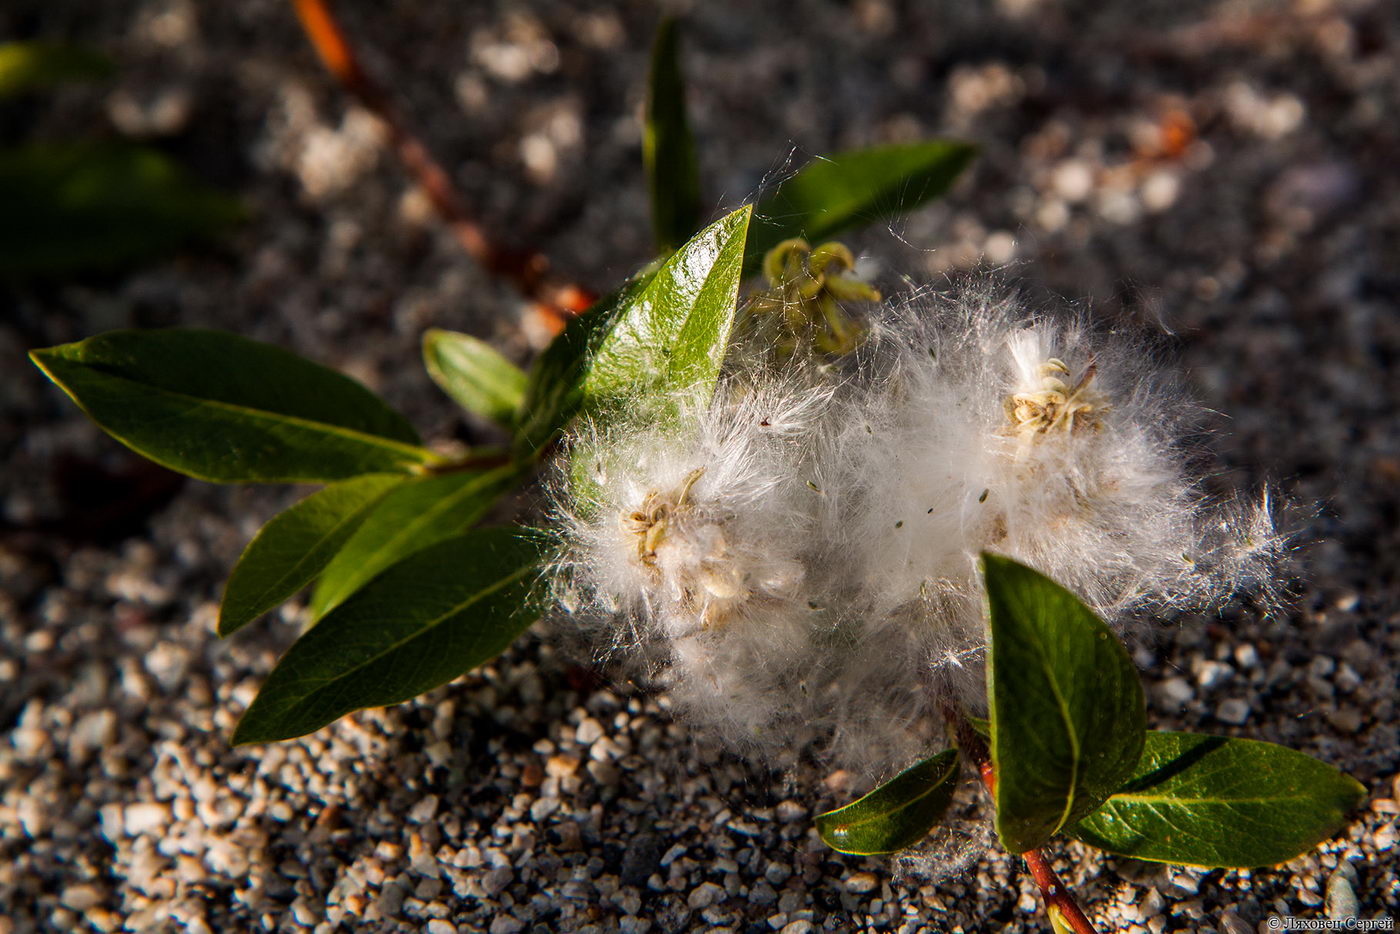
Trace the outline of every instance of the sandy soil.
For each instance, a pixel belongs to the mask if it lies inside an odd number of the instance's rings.
[[[150,0],[105,4],[17,0],[0,9],[0,34],[94,42],[123,66],[112,84],[3,104],[3,138],[118,133],[148,137],[248,202],[252,220],[222,241],[131,272],[59,282],[2,283],[0,391],[0,934],[44,930],[684,931],[1044,931],[1032,885],[987,841],[973,800],[926,854],[903,865],[836,856],[817,841],[808,818],[856,790],[816,765],[774,775],[728,757],[668,718],[666,698],[590,685],[555,648],[528,639],[492,665],[408,705],[356,715],[312,737],[266,749],[229,749],[230,728],[298,627],[298,603],[230,643],[212,632],[221,582],[247,538],[295,492],[171,482],[98,432],[22,358],[25,350],[125,326],[209,325],[276,342],[365,379],[436,437],[480,438],[417,368],[417,340],[428,325],[473,331],[525,360],[532,336],[517,298],[465,261],[381,148],[373,122],[338,93],[307,50],[286,3]],[[1271,913],[1319,918],[1355,903],[1362,917],[1400,914],[1397,869],[1400,441],[1400,266],[1400,17],[1386,0],[919,3],[805,1],[780,4],[694,3],[685,42],[707,199],[717,210],[743,202],[791,165],[843,147],[945,134],[977,141],[983,155],[946,201],[851,239],[889,291],[985,263],[1004,265],[1030,290],[1167,332],[1195,394],[1220,416],[1212,482],[1227,490],[1272,483],[1297,505],[1305,547],[1290,568],[1291,607],[1268,621],[1244,603],[1218,618],[1165,622],[1160,644],[1141,649],[1154,725],[1251,736],[1289,744],[1347,769],[1372,792],[1347,828],[1313,853],[1273,870],[1210,873],[1159,868],[1062,848],[1062,866],[1102,931],[1263,931]],[[646,259],[649,240],[637,121],[653,5],[532,3],[352,5],[345,22],[492,230],[542,248],[566,275],[605,288]]]

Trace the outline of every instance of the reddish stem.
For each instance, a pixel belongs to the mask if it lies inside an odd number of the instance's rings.
[[[411,177],[422,187],[439,216],[447,224],[464,250],[491,274],[510,281],[526,298],[531,299],[554,332],[570,317],[589,307],[597,296],[579,285],[560,281],[548,274],[549,262],[541,252],[532,249],[510,250],[491,239],[469,210],[447,172],[397,112],[386,93],[368,76],[330,9],[328,0],[292,0],[301,24],[325,66],[349,94],[384,123],[395,152]]]
[[[1070,892],[1055,873],[1043,851],[1038,848],[1020,854],[1040,891],[1053,922],[1057,918],[1075,934],[1099,934]],[[972,760],[988,793],[995,799],[996,779],[995,769],[985,742],[958,711],[945,707],[945,715],[954,728],[959,748]]]

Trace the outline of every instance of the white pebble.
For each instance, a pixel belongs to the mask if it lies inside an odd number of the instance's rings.
[[[1233,698],[1224,701],[1217,707],[1216,716],[1222,722],[1235,725],[1241,725],[1249,718],[1251,710],[1249,703],[1243,699]]]
[[[489,929],[489,934],[518,934],[524,927],[523,923],[511,915],[507,914],[503,914],[496,917],[492,922]]]
[[[586,718],[579,724],[575,736],[576,742],[583,745],[591,745],[604,735],[604,729],[601,723],[595,718]]]
[[[873,872],[859,872],[847,878],[845,882],[845,888],[849,891],[855,893],[867,893],[875,889],[879,883],[878,877]]]
[[[720,900],[725,894],[721,887],[711,882],[705,882],[691,891],[687,899],[688,906],[693,909],[698,910],[710,907]]]
[[[130,805],[125,808],[123,821],[126,835],[134,837],[146,834],[153,834],[164,829],[172,819],[169,806],[159,803],[149,802]]]
[[[1158,690],[1162,697],[1168,702],[1179,706],[1188,703],[1194,696],[1194,691],[1191,686],[1183,677],[1173,677],[1164,681],[1158,686]]]
[[[407,815],[409,821],[420,824],[428,823],[435,816],[440,801],[436,795],[428,795],[416,803],[409,811]]]
[[[98,905],[102,899],[101,891],[91,885],[81,884],[68,887],[63,890],[60,900],[64,906],[76,912],[83,913]]]

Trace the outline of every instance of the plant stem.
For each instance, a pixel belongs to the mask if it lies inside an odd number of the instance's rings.
[[[383,122],[395,151],[410,176],[422,187],[439,216],[446,223],[463,249],[489,273],[508,281],[534,303],[554,332],[561,329],[565,320],[587,308],[597,295],[577,284],[562,282],[549,274],[549,262],[541,252],[531,249],[509,249],[494,241],[472,215],[443,166],[437,161],[418,135],[411,131],[384,91],[365,71],[329,6],[329,0],[291,0],[305,32],[327,69],[350,95]]]
[[[1055,873],[1043,851],[1038,848],[1020,854],[1040,891],[1056,931],[1067,930],[1077,934],[1097,934],[1096,930],[1067,888]],[[945,716],[954,729],[959,747],[966,756],[972,760],[988,793],[995,799],[996,775],[987,746],[960,711],[945,706]]]

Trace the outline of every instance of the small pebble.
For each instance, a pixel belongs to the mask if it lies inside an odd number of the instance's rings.
[[[879,878],[872,872],[861,872],[852,875],[845,880],[845,887],[848,891],[861,894],[870,892],[879,886]]]
[[[1358,899],[1351,882],[1355,872],[1348,863],[1343,867],[1338,869],[1329,876],[1326,888],[1325,901],[1327,918],[1336,920],[1356,918],[1360,916],[1360,908]]]
[[[1237,698],[1231,698],[1221,702],[1216,709],[1216,718],[1225,723],[1235,725],[1241,725],[1249,718],[1251,711],[1250,705],[1247,701]]]
[[[711,882],[705,882],[691,891],[688,896],[687,903],[690,908],[698,910],[710,907],[723,898],[725,894],[723,888]]]

